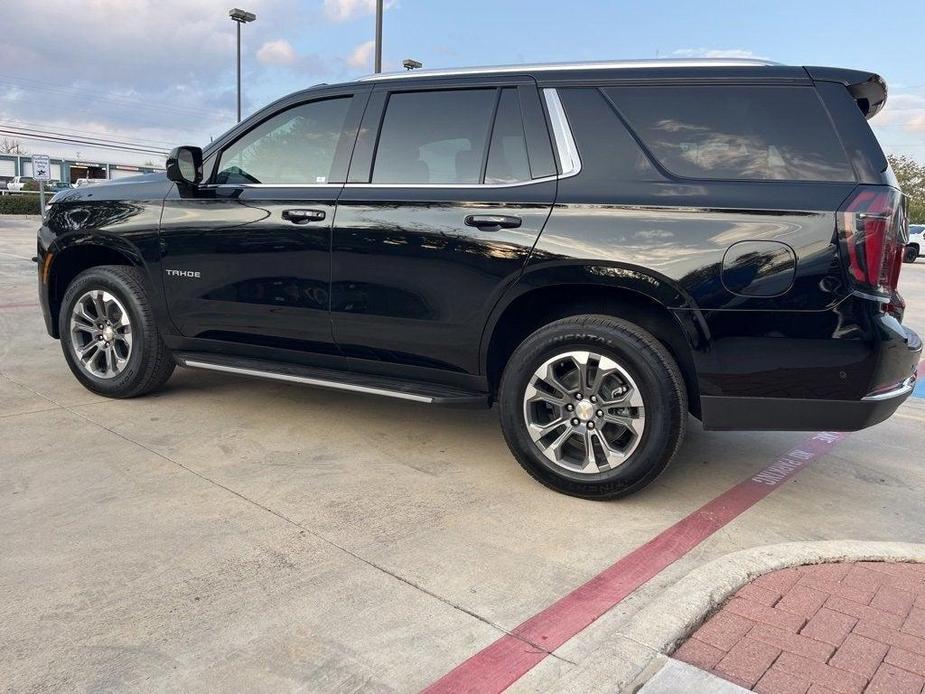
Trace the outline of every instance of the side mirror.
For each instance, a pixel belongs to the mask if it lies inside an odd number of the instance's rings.
[[[177,183],[195,187],[201,183],[203,176],[202,166],[203,162],[203,154],[201,148],[193,146],[182,146],[173,149],[168,156],[166,162],[166,174],[168,179]]]

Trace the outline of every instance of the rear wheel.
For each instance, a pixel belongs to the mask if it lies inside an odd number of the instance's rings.
[[[89,390],[109,397],[128,398],[151,392],[164,384],[174,370],[175,363],[158,333],[140,270],[123,266],[98,266],[80,273],[69,286],[63,299],[59,317],[59,332],[62,349],[72,373]]]
[[[919,254],[919,250],[917,246],[911,245],[905,248],[903,260],[907,263],[911,263],[915,262]]]
[[[585,315],[558,320],[533,333],[515,350],[504,373],[500,389],[501,420],[505,438],[518,461],[535,479],[560,492],[589,499],[610,499],[630,494],[649,484],[664,470],[683,438],[687,412],[686,393],[678,367],[668,352],[652,335],[631,323],[607,316]]]

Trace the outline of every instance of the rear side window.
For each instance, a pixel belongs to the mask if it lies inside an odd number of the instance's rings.
[[[604,90],[659,163],[670,172],[681,177],[707,179],[837,181],[853,181],[855,176],[828,116],[812,87],[730,87],[690,86],[686,87],[617,87]]]
[[[381,129],[372,175],[372,183],[395,184],[474,184],[480,182],[482,161],[486,150],[497,94],[497,89],[462,90],[397,93],[390,95]]]

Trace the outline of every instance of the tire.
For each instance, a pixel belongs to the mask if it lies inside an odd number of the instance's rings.
[[[917,259],[919,252],[918,248],[915,246],[907,246],[904,251],[903,262],[908,263],[914,263]]]
[[[66,289],[58,319],[60,340],[66,361],[75,377],[90,391],[110,398],[128,398],[143,395],[158,389],[168,380],[175,367],[175,362],[158,332],[149,300],[145,292],[143,274],[136,268],[124,266],[97,266],[80,273]],[[106,332],[98,329],[104,319],[113,324]],[[84,352],[84,360],[77,355],[78,348]],[[80,316],[74,316],[79,301]]]
[[[685,386],[679,368],[667,350],[652,335],[632,323],[605,315],[579,315],[551,322],[526,338],[510,357],[499,388],[499,407],[503,432],[510,449],[522,467],[539,482],[561,493],[593,500],[608,500],[632,494],[654,481],[672,459],[683,438],[687,421],[687,402]],[[598,374],[602,381],[594,388],[587,387],[581,400],[575,398],[581,373],[592,383]],[[558,422],[567,421],[534,442],[535,437]],[[538,371],[553,380],[537,378]],[[580,363],[584,358],[586,365],[582,373]],[[592,456],[587,455],[589,439]]]

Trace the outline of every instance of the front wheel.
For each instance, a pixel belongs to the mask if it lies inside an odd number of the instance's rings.
[[[610,499],[631,494],[652,482],[666,467],[683,439],[687,413],[686,392],[679,369],[669,353],[652,335],[630,322],[603,315],[581,315],[558,320],[534,332],[513,353],[503,375],[499,398],[502,426],[507,443],[520,464],[538,481],[560,492],[589,499]]]
[[[919,254],[919,249],[915,246],[907,246],[904,252],[903,261],[906,263],[911,263],[915,262]]]
[[[151,392],[165,383],[176,365],[157,330],[141,272],[135,268],[120,266],[97,266],[80,273],[69,285],[62,302],[59,317],[59,335],[65,358],[73,374],[88,390],[108,397],[127,398]]]

